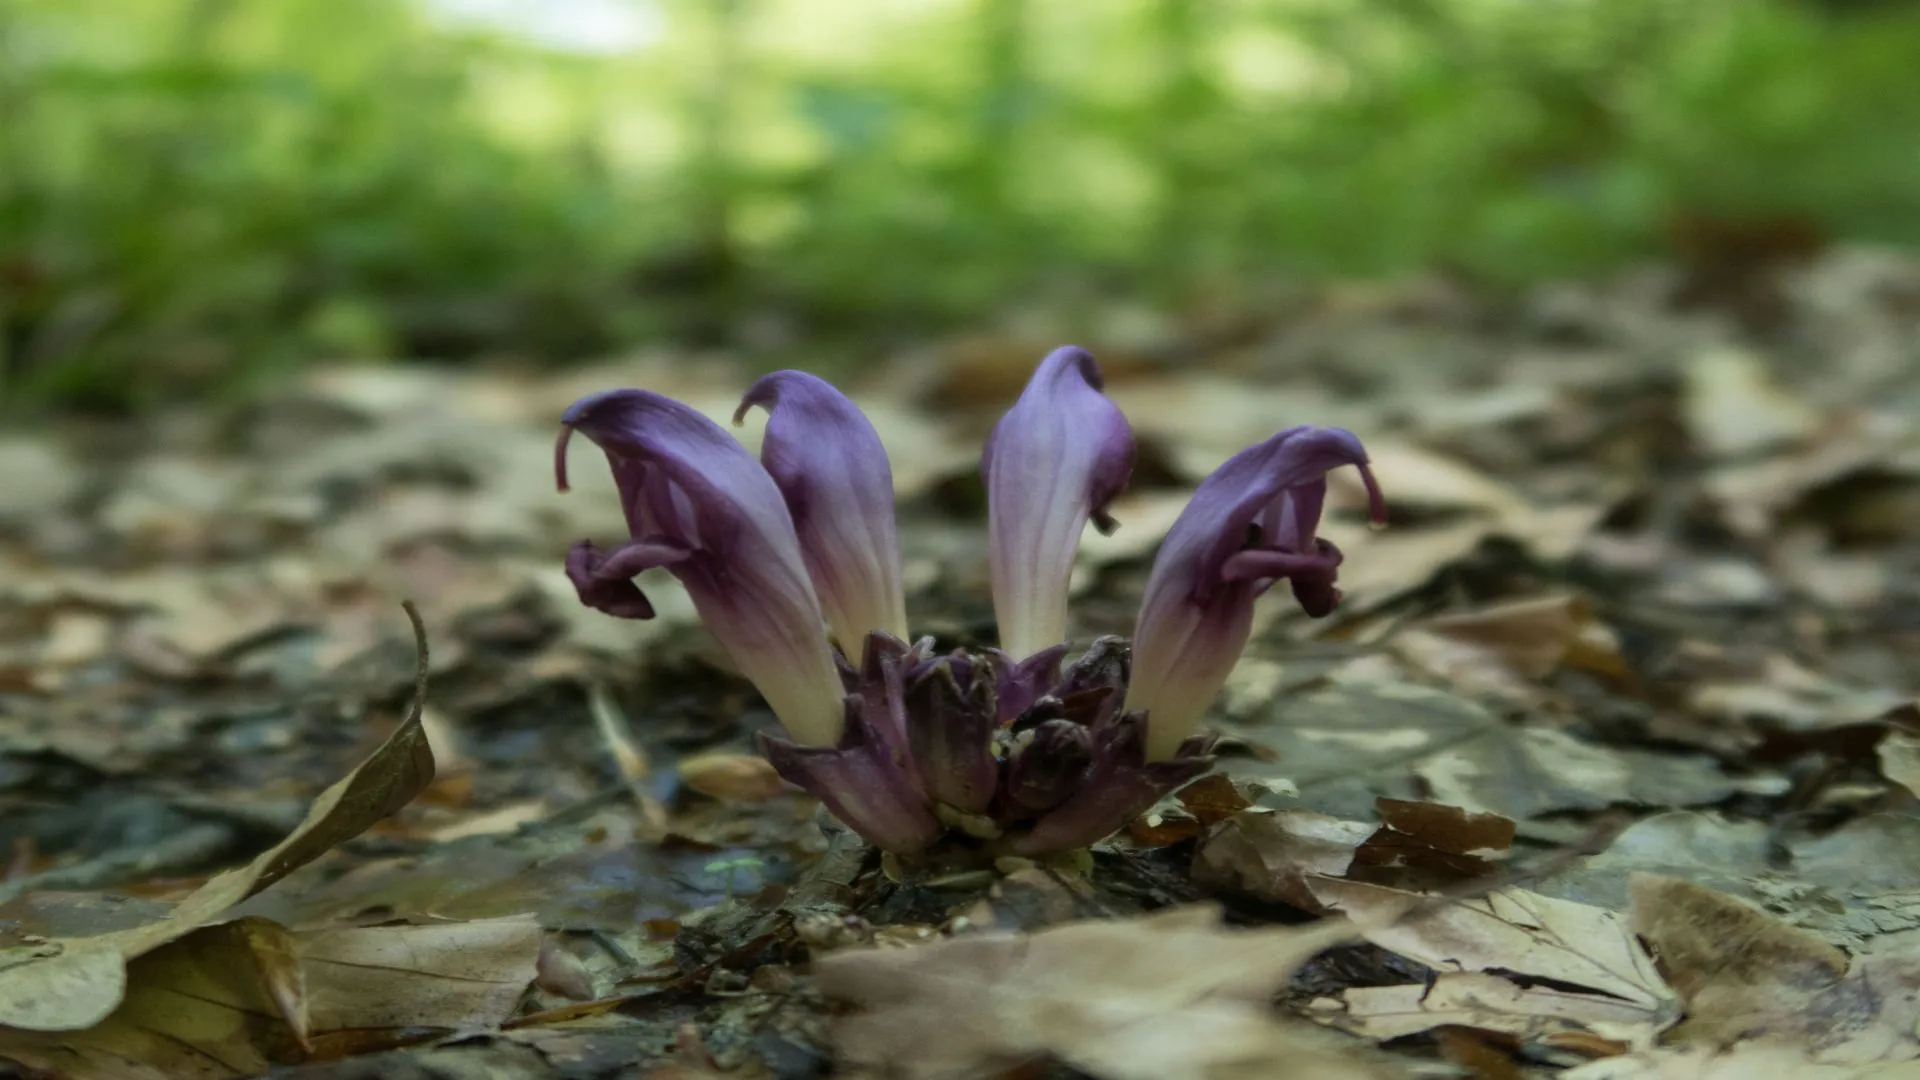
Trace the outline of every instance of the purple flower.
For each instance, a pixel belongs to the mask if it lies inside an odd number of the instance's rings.
[[[1385,503],[1358,438],[1342,428],[1291,428],[1233,457],[1203,481],[1165,539],[1151,571],[1133,639],[1133,666],[1125,707],[1148,713],[1147,761],[1173,757],[1228,676],[1250,636],[1253,600],[1281,579],[1289,581],[1296,601],[1313,618],[1329,614],[1340,596],[1333,584],[1342,555],[1332,543],[1315,536],[1326,495],[1326,473],[1345,464],[1358,467],[1368,489],[1374,521],[1385,523]]]
[[[566,489],[566,448],[572,432],[586,436],[606,452],[627,519],[630,541],[606,552],[582,540],[567,559],[567,572],[584,603],[620,617],[649,618],[653,610],[632,578],[642,570],[663,566],[684,584],[701,618],[745,674],[758,687],[789,732],[803,744],[833,744],[841,734],[844,709],[841,682],[788,509],[773,479],[729,433],[699,412],[669,398],[643,390],[616,390],[581,399],[565,412],[556,449],[556,480]]]
[[[981,466],[988,493],[992,591],[1002,650],[1018,661],[1066,640],[1069,581],[1081,535],[1090,517],[1104,533],[1116,527],[1105,508],[1128,484],[1134,460],[1132,431],[1117,406],[1100,392],[1104,380],[1093,357],[1077,346],[1057,348],[1043,360],[1020,398],[996,425],[986,444]]]
[[[555,458],[563,491],[567,440],[577,430],[606,451],[627,517],[629,540],[608,551],[582,540],[566,563],[583,603],[625,618],[654,614],[633,576],[659,566],[684,582],[703,620],[767,699],[790,737],[761,733],[761,747],[780,775],[818,797],[844,824],[878,847],[904,857],[956,851],[1042,855],[1095,843],[1212,766],[1209,738],[1191,733],[1246,643],[1254,598],[1283,578],[1310,615],[1332,610],[1340,552],[1316,535],[1330,468],[1360,466],[1380,518],[1384,507],[1357,438],[1339,429],[1294,428],[1236,456],[1202,484],[1155,560],[1134,640],[1102,637],[1067,665],[1067,585],[1083,527],[1113,528],[1106,506],[1126,486],[1133,460],[1132,435],[1087,352],[1070,346],[1051,353],[990,437],[981,464],[989,495],[990,556],[1000,648],[931,656],[932,638],[908,645],[889,461],[873,427],[847,397],[816,377],[791,370],[764,377],[746,393],[735,420],[756,404],[771,414],[759,463],[720,426],[683,404],[637,389],[583,398],[566,411]]]
[[[819,377],[796,371],[780,371],[761,378],[747,392],[733,418],[737,426],[752,406],[763,406],[770,413],[760,460],[784,497],[798,534],[801,552],[835,638],[847,653],[858,649],[868,633],[879,629],[901,640],[908,636],[895,521],[892,477],[885,450],[869,419],[848,398]]]

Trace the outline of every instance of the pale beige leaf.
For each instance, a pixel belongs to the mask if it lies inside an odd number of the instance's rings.
[[[1920,794],[1920,737],[1903,730],[1896,729],[1891,731],[1881,740],[1876,749],[1879,764],[1883,775],[1904,787],[1911,793]]]
[[[303,934],[298,951],[306,975],[311,1023],[316,1031],[419,1026],[451,1028],[494,1027],[507,1018],[536,974],[543,934],[533,915],[458,923],[347,928]]]
[[[1536,1042],[1563,1031],[1586,1031],[1631,1044],[1648,1044],[1658,1029],[1645,1008],[1604,995],[1577,993],[1547,985],[1523,986],[1500,976],[1481,972],[1454,972],[1440,975],[1430,983],[1347,989],[1325,1018],[1344,1030],[1379,1040],[1394,1039],[1450,1025],[1502,1032]]]
[[[1500,890],[1480,900],[1452,902],[1426,908],[1395,924],[1368,926],[1383,913],[1408,904],[1413,896],[1398,890],[1336,879],[1318,878],[1308,880],[1317,898],[1361,923],[1368,941],[1443,972],[1500,970],[1603,992],[1641,1009],[1649,1023],[1664,1024],[1675,1016],[1677,1002],[1621,915],[1605,910],[1511,888]]]
[[[920,1080],[986,1075],[1041,1057],[1053,1056],[1107,1080],[1221,1080],[1269,1076],[1360,1077],[1375,1075],[1369,1067],[1302,1043],[1302,1033],[1272,1016],[1267,999],[1302,962],[1354,933],[1345,923],[1244,931],[1222,929],[1217,909],[1197,905],[1135,919],[1074,923],[1033,934],[981,933],[909,949],[841,952],[818,961],[820,988],[830,997],[865,1008],[837,1025],[836,1040],[847,1064]]]

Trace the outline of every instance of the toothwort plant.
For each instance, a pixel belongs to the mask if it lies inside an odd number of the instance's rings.
[[[786,370],[759,379],[742,398],[735,424],[755,405],[770,413],[759,462],[723,428],[687,405],[642,389],[609,390],[567,408],[556,448],[556,481],[566,490],[566,444],[577,431],[606,452],[631,536],[610,550],[582,540],[565,565],[583,603],[618,617],[646,619],[654,613],[634,576],[660,566],[682,581],[703,621],[771,706],[787,736],[761,735],[762,750],[781,776],[818,797],[846,825],[882,850],[907,857],[960,848],[1031,856],[1074,850],[1111,835],[1163,796],[1210,769],[1212,738],[1194,730],[1249,639],[1254,600],[1282,579],[1311,617],[1334,609],[1340,551],[1316,533],[1332,468],[1357,467],[1379,523],[1386,509],[1359,439],[1341,428],[1292,427],[1234,456],[1203,481],[1159,548],[1132,638],[1100,637],[1067,666],[1068,581],[1083,527],[1114,528],[1106,508],[1128,483],[1135,455],[1131,430],[1087,351],[1065,346],[1048,355],[984,446],[992,588],[1000,648],[933,655],[931,637],[909,645],[889,460],[873,426],[847,396],[814,375]]]

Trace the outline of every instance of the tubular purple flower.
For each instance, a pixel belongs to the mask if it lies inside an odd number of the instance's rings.
[[[1081,534],[1090,517],[1104,533],[1116,527],[1105,508],[1126,487],[1134,463],[1132,431],[1118,407],[1100,392],[1104,381],[1092,355],[1071,345],[1054,350],[1041,363],[1020,398],[996,425],[986,444],[981,466],[988,494],[992,591],[1002,650],[1018,661],[1067,639],[1068,581]]]
[[[872,424],[853,402],[821,378],[799,371],[779,371],[761,378],[747,391],[733,418],[737,426],[751,407],[763,406],[770,415],[760,459],[784,498],[796,529],[802,556],[834,636],[847,656],[856,658],[868,633],[878,629],[904,641],[907,629],[900,554],[895,524],[893,481],[886,452]]]
[[[566,410],[555,452],[557,486],[567,489],[565,452],[572,432],[583,434],[607,453],[628,523],[631,541],[609,552],[583,540],[568,557],[567,571],[584,603],[619,617],[651,618],[652,609],[632,578],[642,570],[662,565],[685,585],[702,620],[764,697],[794,739],[803,744],[830,745],[840,737],[844,715],[844,692],[787,506],[771,477],[725,429],[683,403],[643,390],[614,390],[581,399]]]
[[[1296,600],[1311,617],[1322,617],[1333,609],[1340,595],[1334,584],[1341,553],[1332,543],[1315,536],[1325,498],[1327,472],[1344,465],[1357,466],[1369,492],[1372,516],[1376,523],[1385,522],[1385,502],[1357,436],[1343,429],[1300,427],[1286,430],[1232,458],[1203,481],[1165,539],[1151,571],[1133,638],[1132,672],[1124,708],[1147,713],[1146,761],[1160,761],[1174,756],[1231,672],[1250,635],[1253,601],[1279,580],[1289,580]]]

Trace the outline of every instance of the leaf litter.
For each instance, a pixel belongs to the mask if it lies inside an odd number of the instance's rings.
[[[1875,263],[1906,288],[1859,289],[1852,252],[1790,271],[1784,329],[1762,340],[1724,314],[1684,309],[1649,276],[1495,298],[1425,284],[1338,295],[1270,317],[1256,334],[1181,363],[1092,340],[1144,444],[1117,534],[1088,540],[1074,579],[1079,640],[1128,630],[1154,547],[1195,481],[1237,447],[1298,420],[1361,431],[1396,509],[1393,529],[1369,532],[1337,473],[1325,533],[1345,550],[1347,601],[1328,623],[1257,607],[1255,640],[1214,712],[1223,767],[1082,859],[902,879],[765,768],[750,737],[771,720],[668,579],[648,586],[659,619],[619,624],[577,606],[557,563],[572,538],[617,530],[612,497],[553,498],[547,469],[552,417],[587,389],[644,384],[726,418],[739,373],[660,352],[569,374],[357,368],[311,372],[292,392],[225,415],[188,411],[116,440],[86,428],[7,435],[1,455],[0,555],[0,1061],[66,1076],[408,1075],[733,1077],[1046,1075],[1047,1063],[1095,1077],[1890,1077],[1914,1075],[1920,892],[1915,601],[1920,456],[1911,293],[1920,267]],[[892,450],[912,604],[946,648],[989,641],[975,446],[1039,353],[1023,343],[973,338],[851,384]],[[412,597],[434,646],[425,703],[390,612]]]

